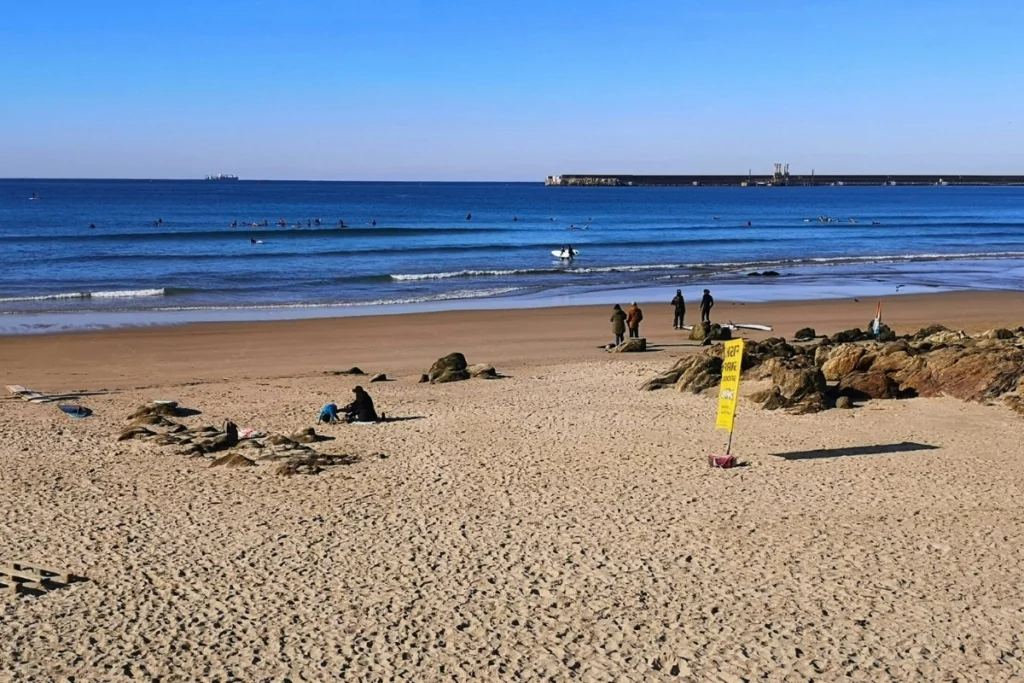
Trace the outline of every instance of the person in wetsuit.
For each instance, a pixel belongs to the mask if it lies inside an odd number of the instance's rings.
[[[672,299],[671,304],[674,309],[674,320],[673,327],[677,330],[682,329],[684,324],[685,310],[685,301],[680,289],[677,289],[676,296]]]

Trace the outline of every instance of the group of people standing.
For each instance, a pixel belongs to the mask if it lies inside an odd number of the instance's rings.
[[[627,329],[631,338],[638,338],[640,324],[643,319],[643,313],[635,300],[626,313],[617,303],[613,308],[613,312],[611,317],[612,329],[615,339],[616,346],[624,342]],[[681,290],[677,290],[675,297],[671,301],[674,311],[673,328],[677,330],[683,329],[686,309],[686,305]],[[714,300],[708,289],[704,289],[700,304],[701,322],[708,331],[711,323],[711,311],[714,306]],[[710,344],[709,338],[705,337],[704,344]]]

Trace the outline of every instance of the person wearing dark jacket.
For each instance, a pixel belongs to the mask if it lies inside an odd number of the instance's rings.
[[[629,338],[639,338],[639,329],[640,323],[643,319],[643,315],[641,310],[636,302],[633,302],[627,314],[627,324],[629,328]]]
[[[700,304],[701,322],[704,323],[710,324],[710,314],[714,304],[714,300],[708,289],[703,289],[703,296]]]
[[[671,304],[674,309],[674,329],[678,330],[683,328],[685,313],[685,302],[681,290],[677,290],[675,297],[672,299]]]
[[[377,422],[378,418],[372,399],[366,391],[360,386],[356,386],[353,391],[355,395],[355,399],[343,409],[347,419],[351,422]]]
[[[610,319],[615,337],[615,345],[617,346],[623,343],[626,329],[626,314],[617,303],[613,309],[613,313]]]

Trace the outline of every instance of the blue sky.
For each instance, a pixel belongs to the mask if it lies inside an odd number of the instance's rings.
[[[911,0],[661,1],[462,2],[438,0],[264,0],[148,2],[40,0],[6,4],[0,20],[0,177],[196,177],[223,171],[249,178],[482,180],[538,180],[548,173],[717,173],[770,172],[772,162],[789,162],[794,172],[1024,173],[1024,1]]]

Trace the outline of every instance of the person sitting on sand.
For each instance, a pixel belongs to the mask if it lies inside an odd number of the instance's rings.
[[[613,313],[610,319],[615,337],[615,345],[617,346],[623,343],[626,329],[626,315],[617,303],[613,309]]]
[[[643,315],[641,310],[638,306],[637,302],[634,301],[631,306],[627,315],[627,322],[629,329],[629,334],[630,338],[639,338],[639,329],[640,323],[643,319]]]
[[[372,399],[366,391],[360,386],[356,386],[353,390],[355,397],[353,401],[342,409],[348,422],[377,422],[379,419],[374,407]]]
[[[685,310],[685,301],[680,289],[677,289],[676,296],[672,299],[671,304],[674,309],[674,321],[673,325],[676,330],[682,329],[684,324]]]

